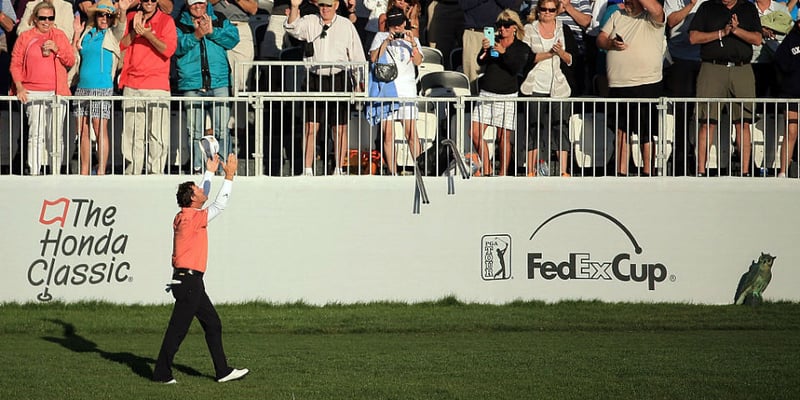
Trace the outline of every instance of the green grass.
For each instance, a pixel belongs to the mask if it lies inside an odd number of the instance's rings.
[[[450,297],[437,302],[408,305],[395,303],[313,306],[302,304],[275,305],[260,303],[217,306],[223,321],[226,351],[232,366],[251,368],[251,374],[242,381],[219,385],[213,381],[213,371],[199,324],[195,323],[176,358],[175,373],[179,385],[167,386],[152,383],[149,379],[171,306],[125,306],[102,303],[0,304],[0,399],[529,399],[800,399],[800,303],[767,303],[758,307],[673,304],[611,304],[596,302],[564,302],[556,304],[517,302],[502,306],[461,303]]]

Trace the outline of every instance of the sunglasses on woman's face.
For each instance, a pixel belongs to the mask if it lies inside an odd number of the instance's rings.
[[[99,14],[98,17],[104,17],[108,19],[115,18],[116,15],[115,14],[107,13],[102,13],[104,14]]]
[[[53,21],[55,20],[55,16],[37,16],[37,19],[40,21]]]
[[[543,7],[539,9],[540,12],[544,12],[555,13],[557,10],[557,8],[545,8]]]
[[[500,21],[496,23],[497,28],[509,28],[516,25],[515,22],[511,21],[509,21],[503,20],[505,21]]]
[[[140,0],[141,3],[157,3],[158,0]]]

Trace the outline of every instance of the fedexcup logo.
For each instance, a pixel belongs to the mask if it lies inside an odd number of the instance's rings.
[[[53,201],[43,200],[39,219],[39,223],[47,227],[40,240],[40,254],[28,266],[27,277],[29,284],[42,290],[36,297],[41,301],[50,301],[54,297],[49,293],[50,286],[74,286],[108,284],[132,281],[130,263],[124,259],[129,236],[115,231],[117,207],[113,206],[99,206],[91,199],[74,199],[60,198]]]
[[[609,281],[614,280],[625,282],[641,282],[646,283],[649,290],[655,290],[657,284],[669,279],[675,281],[674,275],[669,275],[667,268],[663,263],[640,260],[643,250],[634,236],[628,228],[614,217],[601,211],[589,209],[573,209],[558,213],[549,218],[537,227],[528,240],[535,243],[538,235],[546,234],[541,230],[548,224],[563,216],[572,214],[589,216],[595,220],[599,217],[618,229],[625,235],[630,242],[634,255],[627,251],[623,250],[610,257],[597,260],[586,248],[592,244],[579,242],[569,245],[574,248],[559,260],[548,257],[542,252],[529,252],[527,257],[528,269],[528,279],[595,280]]]

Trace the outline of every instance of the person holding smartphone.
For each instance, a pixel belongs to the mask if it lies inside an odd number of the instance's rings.
[[[482,71],[481,66],[476,60],[476,55],[482,52],[484,35],[484,28],[488,26],[493,26],[495,22],[495,17],[506,9],[519,9],[520,4],[520,0],[458,0],[458,3],[463,11],[464,22],[463,26],[462,43],[462,64],[463,72],[469,79],[472,93],[477,95],[478,91],[476,83],[479,75]],[[455,29],[458,27],[445,27],[445,29]]]
[[[602,28],[597,40],[598,47],[607,51],[606,69],[609,85],[609,96],[615,98],[659,98],[662,94],[662,73],[664,52],[665,16],[662,6],[657,0],[626,0],[624,9],[614,14]],[[634,132],[638,134],[642,147],[644,165],[638,175],[649,176],[652,172],[651,136],[657,132],[657,116],[654,102],[625,102],[607,105],[608,127],[617,132],[616,175],[627,176],[630,159],[629,153],[628,136]]]
[[[512,101],[501,101],[505,98],[516,98],[519,88],[517,77],[521,74],[530,54],[530,48],[521,41],[524,36],[524,29],[518,14],[510,9],[505,9],[496,18],[496,42],[492,43],[485,37],[482,42],[482,49],[477,57],[477,64],[483,67],[485,71],[478,81],[479,96],[486,99],[477,103],[471,111],[471,138],[482,164],[482,174],[488,176],[494,174],[486,142],[482,137],[487,125],[497,127],[497,141],[500,151],[500,168],[498,175],[502,176],[506,174],[510,159],[510,136],[516,129],[516,103]],[[491,56],[492,50],[497,51],[497,57]]]

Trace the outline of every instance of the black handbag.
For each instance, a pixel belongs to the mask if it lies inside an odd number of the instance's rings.
[[[375,81],[380,82],[391,82],[396,79],[398,74],[398,70],[394,59],[391,53],[387,47],[386,52],[390,57],[392,59],[392,63],[374,63],[372,70],[373,76]]]
[[[454,160],[451,150],[440,142],[438,141],[432,146],[420,154],[416,160],[420,173],[424,176],[441,176],[449,169]]]

